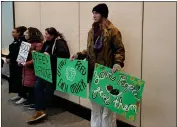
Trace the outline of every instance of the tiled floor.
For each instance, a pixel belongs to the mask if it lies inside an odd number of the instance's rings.
[[[1,92],[1,109],[2,113],[1,118],[2,116],[1,122],[2,127],[30,127],[34,126],[35,127],[90,127],[89,121],[83,119],[68,112],[61,109],[55,108],[50,109],[47,111],[49,115],[48,114],[48,118],[43,121],[40,121],[42,122],[31,125],[27,124],[26,121],[33,113],[33,111],[30,111],[22,106],[18,106],[16,105],[11,101],[8,99],[15,95],[16,94],[9,94],[8,91],[8,83],[6,80],[2,79]]]

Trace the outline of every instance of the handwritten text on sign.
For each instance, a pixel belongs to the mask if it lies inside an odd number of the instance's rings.
[[[85,98],[87,97],[87,77],[88,65],[87,61],[81,61],[77,60],[71,61],[68,59],[66,59],[58,58],[57,63],[57,79],[56,90],[68,93],[74,95],[79,96]]]
[[[122,72],[115,72],[117,73],[113,74],[110,68],[97,64],[95,66],[94,74],[92,82],[91,87],[89,98],[93,101],[103,106],[108,108],[114,112],[115,112],[120,115],[122,115],[126,118],[132,121],[135,121],[138,110],[138,105],[137,105],[140,101],[142,94],[142,93],[144,86],[144,81],[141,80],[131,76]]]
[[[26,42],[22,42],[20,48],[19,53],[17,58],[17,62],[21,63],[25,63],[27,59],[31,46],[31,44]]]
[[[43,79],[48,81],[52,83],[52,73],[51,69],[50,56],[42,53],[34,52],[32,54],[34,63],[35,75],[41,77]]]

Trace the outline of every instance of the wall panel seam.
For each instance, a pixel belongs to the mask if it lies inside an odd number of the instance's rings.
[[[41,13],[42,15],[42,9],[41,5],[42,7],[42,2],[40,2],[39,7],[39,15],[40,13],[39,20],[40,26],[39,27],[41,28],[39,28],[42,33],[42,28],[41,30],[42,26],[41,16],[42,18]]]
[[[78,2],[78,28],[79,26],[78,33],[78,37],[79,39],[78,38],[79,44],[79,52],[81,50],[80,47],[80,2]],[[79,103],[81,106],[81,97],[79,97]]]
[[[142,38],[141,51],[141,80],[143,77],[143,43],[144,39],[143,41],[144,37],[144,31],[143,33],[144,29],[144,2],[142,2]],[[140,127],[142,127],[142,100],[141,98],[140,107]]]
[[[15,1],[12,1],[13,14],[13,25],[15,29],[16,25],[15,22],[16,24],[15,18],[16,20],[15,15]]]

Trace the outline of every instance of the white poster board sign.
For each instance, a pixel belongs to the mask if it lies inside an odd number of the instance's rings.
[[[22,42],[20,48],[19,53],[17,58],[17,62],[20,63],[25,63],[27,59],[29,51],[30,51],[31,45],[31,44],[26,42]]]

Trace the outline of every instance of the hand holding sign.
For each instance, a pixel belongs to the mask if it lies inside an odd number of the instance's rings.
[[[45,52],[44,53],[44,54],[49,55],[49,53]]]
[[[118,64],[114,64],[112,71],[112,73],[116,73],[114,72],[119,71],[121,70],[121,66]]]
[[[25,63],[27,59],[31,46],[31,44],[26,42],[22,42],[20,48],[19,53],[17,58],[17,62],[20,63]]]
[[[70,60],[72,61],[78,58],[78,55],[77,54],[73,54],[72,56],[71,54]]]
[[[24,62],[20,64],[23,66],[26,66],[26,62]]]

